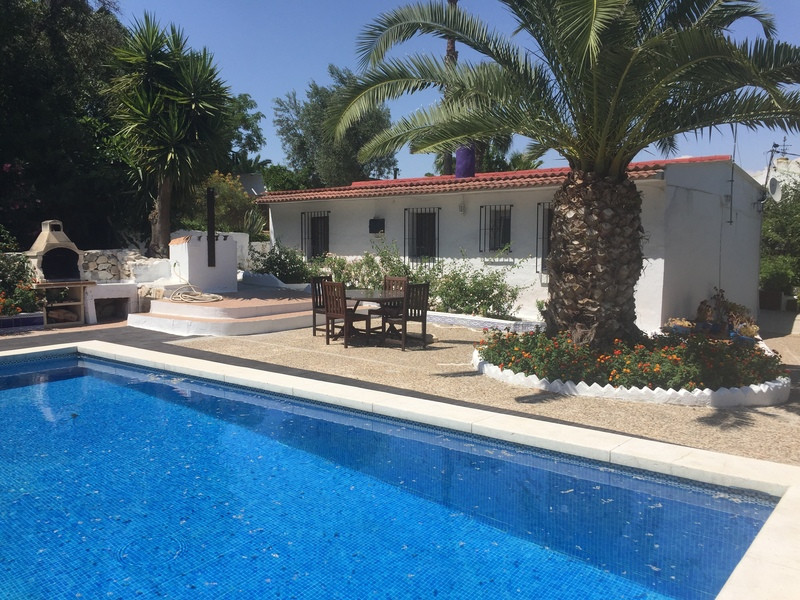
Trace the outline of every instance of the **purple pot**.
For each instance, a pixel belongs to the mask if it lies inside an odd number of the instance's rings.
[[[474,177],[476,169],[475,162],[475,153],[474,146],[470,144],[471,145],[460,146],[456,152],[455,178],[461,178]]]

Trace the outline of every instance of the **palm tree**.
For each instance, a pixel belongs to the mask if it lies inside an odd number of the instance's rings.
[[[340,132],[369,106],[428,88],[448,89],[448,96],[435,106],[418,110],[371,140],[361,151],[366,155],[390,152],[408,143],[415,153],[451,150],[464,140],[486,140],[498,134],[519,134],[530,138],[529,153],[535,157],[552,148],[567,160],[571,172],[555,196],[549,271],[548,329],[573,330],[599,342],[636,335],[634,289],[643,265],[640,193],[627,176],[627,166],[638,153],[651,145],[664,152],[675,151],[678,134],[707,131],[726,123],[796,130],[800,124],[800,95],[794,86],[800,78],[800,48],[773,40],[774,23],[755,0],[500,0],[516,20],[519,46],[460,9],[450,9],[443,3],[414,4],[383,14],[364,30],[358,42],[365,69],[337,107],[329,125]],[[388,58],[389,49],[420,34],[454,38],[486,58],[485,62],[459,62],[455,69],[428,55]],[[732,26],[744,18],[756,19],[767,38],[738,42],[727,35]]]
[[[137,22],[125,46],[114,50],[121,73],[114,81],[110,90],[117,103],[115,117],[119,125],[118,136],[122,150],[133,172],[142,186],[153,197],[154,205],[150,214],[151,232],[150,252],[155,255],[166,256],[170,237],[171,204],[174,194],[186,194],[220,162],[224,161],[232,133],[227,121],[232,100],[213,63],[213,57],[207,50],[197,51],[188,49],[186,37],[173,25],[169,31],[161,28],[152,16],[146,13],[142,22]]]

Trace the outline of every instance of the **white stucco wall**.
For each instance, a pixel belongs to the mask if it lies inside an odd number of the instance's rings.
[[[644,331],[654,331],[662,325],[663,302],[663,287],[667,238],[663,220],[663,201],[666,182],[662,179],[637,182],[637,187],[642,195],[642,200],[643,254],[644,258],[643,269],[635,290],[635,298],[637,313],[637,326]]]
[[[215,233],[236,241],[236,258],[237,268],[242,269],[246,269],[249,265],[249,255],[250,241],[249,234],[242,232],[236,232],[216,231]],[[197,230],[176,230],[170,234],[171,239],[174,239],[187,236],[205,236],[206,232]]]
[[[551,202],[553,189],[547,188],[536,188],[525,190],[510,190],[497,193],[476,192],[461,194],[446,194],[360,199],[345,199],[332,202],[295,202],[273,206],[270,211],[270,236],[285,246],[301,248],[301,212],[330,211],[329,222],[330,232],[329,249],[332,254],[353,258],[360,256],[366,251],[372,251],[375,243],[396,244],[399,254],[403,255],[404,225],[404,209],[409,208],[436,207],[441,209],[439,213],[439,249],[441,258],[454,259],[468,258],[476,267],[503,268],[511,264],[522,266],[510,272],[508,279],[511,284],[525,287],[520,296],[520,318],[540,319],[536,306],[536,300],[547,298],[547,277],[536,271],[536,261],[532,258],[536,253],[536,202]],[[510,258],[493,263],[491,253],[484,257],[478,251],[480,214],[480,206],[487,204],[512,204],[511,230],[512,250]],[[371,218],[385,218],[385,236],[368,234],[368,223]],[[458,208],[463,201],[463,214]]]
[[[193,285],[202,292],[219,293],[234,292],[238,290],[237,275],[237,245],[235,239],[221,234],[217,235],[214,248],[215,256],[215,266],[208,266],[208,237],[205,233],[173,240],[169,245],[170,261],[174,266],[175,273],[184,283]]]
[[[760,191],[752,180],[737,168],[732,172],[728,163],[680,165],[683,167],[672,174],[673,167],[667,167],[668,186],[664,202],[664,231],[670,240],[666,246],[663,297],[664,318],[683,316],[693,318],[700,302],[714,294],[714,287],[723,288],[727,299],[745,305],[756,315],[758,306],[758,278],[761,217],[757,202]]]
[[[670,316],[693,317],[699,302],[711,295],[720,278],[727,297],[756,310],[757,304],[758,248],[760,237],[760,215],[753,204],[758,194],[755,182],[737,168],[735,172],[733,224],[728,224],[729,212],[726,195],[730,195],[731,163],[722,161],[718,163],[684,163],[668,166],[662,178],[638,181],[637,186],[643,196],[642,222],[645,233],[644,251],[645,266],[636,289],[637,325],[645,331],[655,331]],[[509,273],[508,282],[522,287],[518,317],[540,319],[535,301],[547,299],[547,276],[539,271],[542,257],[537,257],[537,202],[551,202],[555,186],[523,189],[301,202],[279,203],[270,206],[270,229],[272,237],[287,246],[301,248],[301,212],[330,211],[330,253],[353,258],[373,249],[372,243],[381,238],[367,233],[370,218],[385,218],[385,241],[396,244],[399,254],[403,254],[404,208],[439,207],[439,257],[457,259],[465,256],[478,266],[493,268],[491,258],[478,253],[480,214],[480,205],[511,204],[511,263],[520,266]],[[506,261],[497,265],[496,269],[509,265]]]

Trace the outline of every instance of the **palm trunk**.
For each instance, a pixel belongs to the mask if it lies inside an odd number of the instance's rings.
[[[151,257],[167,257],[170,239],[170,231],[172,183],[170,177],[164,179],[159,187],[159,192],[156,198],[153,210],[150,214],[149,218],[151,225],[151,239],[149,249],[149,253]]]
[[[453,67],[457,65],[458,56],[455,39],[451,37],[446,37],[446,52],[444,60],[446,66]],[[443,153],[442,158],[442,175],[454,175],[456,167],[454,158],[452,153],[448,151]],[[448,6],[452,9],[457,7],[458,0],[448,0]],[[448,93],[446,88],[443,92],[446,98]]]
[[[549,277],[547,317],[548,332],[570,331],[577,342],[591,342],[601,345],[617,339],[631,339],[640,334],[636,324],[634,289],[643,267],[641,212],[641,197],[634,184],[627,178],[620,182],[598,178],[594,173],[571,171],[567,180],[555,195],[548,269]]]

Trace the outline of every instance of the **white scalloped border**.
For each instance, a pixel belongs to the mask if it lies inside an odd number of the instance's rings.
[[[770,406],[784,403],[788,401],[792,383],[788,377],[780,377],[773,381],[736,388],[721,388],[713,391],[707,389],[690,391],[686,390],[615,387],[611,385],[602,386],[596,383],[590,384],[580,382],[540,379],[535,375],[527,376],[523,373],[515,373],[508,369],[502,370],[498,367],[481,359],[477,349],[473,351],[472,363],[478,372],[492,378],[512,385],[543,390],[565,395],[584,396],[591,396],[641,402],[722,408]]]

